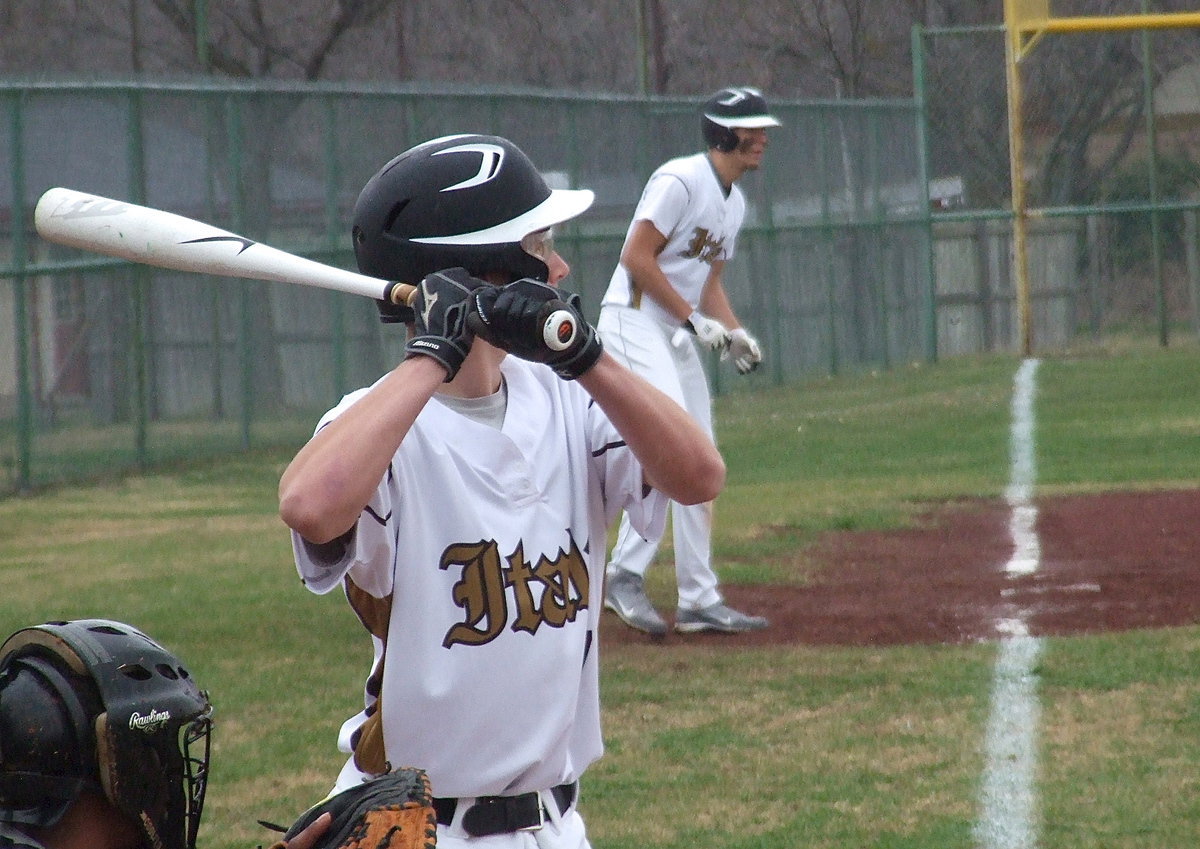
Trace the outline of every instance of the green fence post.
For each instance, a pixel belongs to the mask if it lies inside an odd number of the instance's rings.
[[[778,231],[774,214],[774,199],[771,189],[772,181],[768,179],[761,179],[763,206],[765,212],[765,249],[767,260],[767,271],[766,278],[770,291],[770,303],[776,304],[776,308],[766,310],[768,321],[767,331],[770,335],[772,352],[771,361],[771,368],[776,386],[784,384],[783,357],[785,337],[789,337],[794,345],[794,334],[785,334],[783,328],[782,311],[779,307],[781,299],[781,276],[778,249],[779,244]],[[757,285],[761,285],[762,279],[755,281]]]
[[[10,98],[9,130],[11,148],[13,260],[18,273],[13,279],[13,285],[17,381],[17,430],[16,485],[19,492],[27,491],[32,485],[33,398],[29,357],[31,336],[28,317],[25,267],[28,259],[25,218],[25,182],[23,148],[23,117],[24,95],[18,93]]]
[[[1149,189],[1151,208],[1150,214],[1152,267],[1156,293],[1156,303],[1159,325],[1159,342],[1162,347],[1167,347],[1169,340],[1169,319],[1166,301],[1162,256],[1162,241],[1160,212],[1158,208],[1160,201],[1157,158],[1157,140],[1153,75],[1152,64],[1153,60],[1150,31],[1143,29],[1141,33],[1142,59],[1142,76],[1145,120],[1147,136]],[[1148,14],[1147,0],[1142,0],[1142,14]]]
[[[836,275],[833,268],[834,258],[836,254],[828,175],[832,174],[828,140],[825,132],[824,109],[819,109],[816,113],[819,119],[817,137],[818,143],[817,160],[821,162],[824,179],[821,204],[821,221],[817,229],[819,264],[822,271],[828,310],[829,354],[829,374],[835,375],[839,372],[840,364],[837,346],[838,337],[837,326],[837,296]]]
[[[868,160],[866,170],[868,177],[867,183],[871,188],[869,197],[872,201],[870,210],[864,209],[864,217],[869,219],[868,230],[871,234],[873,276],[876,282],[878,317],[881,337],[880,341],[881,361],[883,369],[890,369],[892,365],[890,342],[890,314],[888,302],[888,289],[889,279],[884,261],[886,224],[881,195],[881,176],[879,172],[879,162],[881,153],[880,134],[883,112],[881,108],[872,108],[873,119],[869,123]]]
[[[253,362],[251,346],[252,330],[250,323],[250,281],[242,280],[238,283],[239,322],[239,335],[238,344],[240,375],[240,443],[244,451],[251,447],[251,409],[253,402]],[[245,222],[245,201],[243,183],[243,168],[242,145],[243,141],[242,106],[236,92],[229,92],[226,101],[226,128],[229,162],[231,210],[232,223],[235,232],[243,233]]]
[[[326,93],[322,99],[325,122],[323,151],[325,176],[324,211],[325,246],[331,253],[337,250],[340,230],[337,199],[340,180],[339,160],[337,148],[338,130],[335,97]],[[348,376],[345,313],[345,298],[338,293],[330,292],[331,318],[332,390],[332,397],[339,397],[347,390]]]
[[[212,66],[209,45],[209,17],[208,0],[193,0],[193,9],[195,25],[195,50],[198,63],[205,73],[212,73]]]
[[[218,165],[215,153],[218,148],[219,133],[223,132],[221,110],[223,101],[220,94],[206,89],[200,96],[203,106],[204,120],[205,174],[205,210],[209,221],[218,221],[217,181]],[[222,293],[217,277],[206,274],[203,279],[208,291],[211,316],[209,330],[210,360],[213,377],[211,410],[214,421],[220,422],[226,419],[223,360]]]
[[[131,354],[134,400],[132,413],[134,418],[134,443],[135,461],[138,468],[143,470],[148,464],[148,420],[149,416],[148,353],[149,348],[146,337],[148,329],[148,296],[150,269],[142,264],[135,264],[131,269],[132,279],[131,304],[133,315],[131,325],[133,333]],[[129,127],[127,156],[129,171],[131,201],[142,206],[146,203],[146,186],[143,129],[143,105],[141,89],[133,88],[128,91],[128,121]]]
[[[15,321],[17,329],[16,343],[18,396],[17,401],[17,490],[24,492],[30,489],[32,481],[33,411],[33,398],[29,357],[30,338],[28,312],[26,304],[27,295],[26,278],[23,273],[14,278]]]
[[[927,323],[926,356],[932,362],[938,361],[937,303],[937,287],[935,253],[936,247],[933,229],[933,215],[929,197],[928,128],[928,115],[926,91],[927,81],[926,75],[924,33],[922,26],[918,24],[912,28],[912,48],[916,129],[918,153],[918,187],[917,198],[925,200],[919,214],[928,249],[922,253],[927,286]]]
[[[581,171],[581,156],[578,143],[578,107],[574,100],[565,102],[567,133],[567,148],[566,171],[568,175],[569,185],[564,188],[576,189],[580,187],[579,178]],[[563,242],[570,245],[571,256],[574,261],[570,263],[572,267],[578,266],[582,243],[580,237],[581,229],[579,221],[575,220],[562,227],[563,235],[567,237]],[[590,288],[588,279],[582,276],[576,281],[572,274],[572,282],[568,284],[574,287],[578,294],[588,302]],[[599,298],[603,296],[603,286],[607,282],[602,280]]]

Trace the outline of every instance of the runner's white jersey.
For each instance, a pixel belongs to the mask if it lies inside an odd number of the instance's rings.
[[[629,234],[641,220],[650,221],[668,240],[657,261],[674,288],[694,309],[698,308],[703,289],[714,261],[726,261],[733,257],[737,235],[745,217],[745,197],[736,183],[726,195],[707,155],[700,153],[671,160],[660,166],[648,180],[631,221]],[[650,299],[640,297],[624,265],[617,264],[602,303],[635,306],[672,325],[680,322]]]
[[[509,397],[501,431],[464,417],[433,399],[421,412],[360,519],[345,555],[336,563],[321,562],[319,551],[292,533],[298,571],[311,591],[324,594],[346,577],[378,599],[393,594],[383,685],[383,729],[389,762],[425,768],[436,796],[465,797],[539,791],[575,779],[601,754],[596,633],[602,606],[607,529],[622,508],[631,512],[646,533],[662,533],[667,501],[659,492],[643,488],[641,466],[601,410],[577,384],[559,379],[549,368],[508,357],[501,363]],[[366,718],[361,714],[344,725],[340,746],[349,752],[349,736]],[[368,390],[351,394],[323,418],[319,429]]]

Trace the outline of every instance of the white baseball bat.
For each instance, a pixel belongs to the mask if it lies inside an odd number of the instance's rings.
[[[41,196],[33,214],[37,234],[50,241],[156,267],[250,279],[300,284],[405,304],[415,295],[416,287],[407,283],[386,281],[309,260],[180,215],[65,188],[51,188]]]
[[[189,218],[173,213],[64,188],[51,188],[41,196],[33,214],[37,234],[50,241],[148,265],[177,270],[305,285],[385,300],[399,305],[410,304],[418,291],[414,285],[375,278],[309,260]],[[575,341],[577,329],[571,312],[555,308],[542,323],[543,342],[554,351],[566,350]]]

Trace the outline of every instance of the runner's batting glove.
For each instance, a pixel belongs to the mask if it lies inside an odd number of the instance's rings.
[[[762,359],[761,349],[757,341],[743,329],[739,327],[731,331],[728,349],[722,355],[722,359],[732,358],[736,369],[741,374],[746,374],[757,369]]]
[[[700,342],[713,350],[719,350],[728,346],[730,339],[730,333],[721,322],[706,316],[698,311],[693,311],[685,323],[693,331]]]
[[[447,369],[446,383],[454,378],[470,350],[473,335],[468,325],[469,298],[474,290],[488,286],[485,282],[473,277],[464,268],[451,268],[428,275],[420,282],[413,305],[416,333],[405,345],[405,359],[415,356],[432,357]]]
[[[576,379],[594,366],[602,352],[602,343],[594,328],[582,317],[580,296],[532,279],[521,279],[504,286],[478,290],[473,294],[472,329],[480,337],[520,358],[549,365],[559,377],[568,380]]]

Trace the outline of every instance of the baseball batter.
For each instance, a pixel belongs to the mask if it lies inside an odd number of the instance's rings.
[[[749,88],[729,88],[716,93],[704,105],[700,124],[708,151],[675,159],[660,166],[648,179],[627,234],[620,259],[603,299],[598,328],[608,350],[630,368],[680,403],[709,435],[713,433],[710,390],[698,347],[721,350],[743,375],[756,368],[763,357],[758,343],[740,324],[727,298],[722,277],[725,264],[732,258],[747,204],[736,182],[745,172],[759,168],[767,143],[767,127],[779,126],[759,91]],[[678,597],[675,630],[737,632],[767,627],[767,619],[737,612],[724,603],[711,562],[712,504],[671,505]],[[623,517],[607,571],[606,605],[630,626],[658,636],[668,627],[644,593],[644,576],[657,551],[661,536],[641,534],[627,515]]]
[[[338,790],[393,765],[418,765],[429,774],[438,813],[438,846],[574,848],[590,846],[576,805],[580,775],[603,752],[599,716],[597,643],[607,529],[622,509],[640,533],[661,533],[669,499],[698,504],[712,499],[724,483],[724,463],[708,435],[668,397],[618,364],[580,314],[576,297],[554,287],[569,270],[551,243],[549,228],[586,210],[591,192],[550,190],[520,148],[500,137],[471,135],[440,138],[399,155],[366,184],[355,208],[353,237],[361,272],[390,280],[421,280],[405,360],[371,387],[351,394],[326,415],[280,479],[280,513],[291,529],[298,571],[311,591],[325,593],[340,585],[374,637],[375,655],[363,711],[343,725],[339,746],[353,755],[337,781]],[[569,317],[546,333],[547,314]]]

